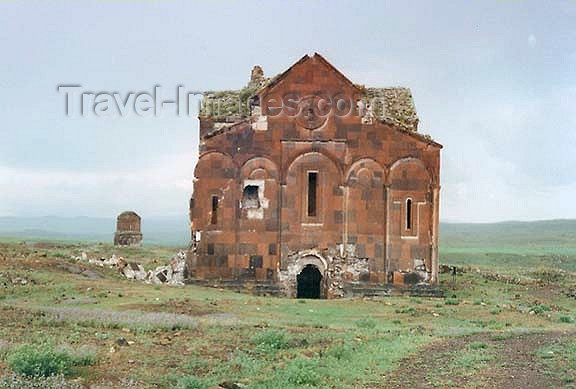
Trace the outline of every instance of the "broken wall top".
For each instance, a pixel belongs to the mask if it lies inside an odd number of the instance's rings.
[[[337,77],[350,84],[367,103],[373,102],[371,107],[373,114],[379,121],[396,126],[404,130],[417,131],[418,118],[413,99],[410,89],[402,87],[388,87],[382,88],[366,87],[353,84],[341,73],[320,55],[316,54],[311,57],[306,55],[295,64],[284,72],[272,78],[266,78],[260,66],[255,66],[252,71],[251,78],[247,86],[239,90],[209,91],[203,93],[203,99],[199,115],[201,119],[210,120],[216,129],[241,121],[257,114],[260,107],[259,96],[267,92],[289,77],[290,73],[298,66],[305,66],[306,62],[313,60],[322,64]]]

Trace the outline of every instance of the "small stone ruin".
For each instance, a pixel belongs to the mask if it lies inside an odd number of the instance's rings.
[[[132,211],[124,211],[117,218],[117,226],[114,238],[114,246],[140,246],[142,242],[141,223],[141,219],[139,215]]]

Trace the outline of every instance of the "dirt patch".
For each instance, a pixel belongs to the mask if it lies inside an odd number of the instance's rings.
[[[97,272],[87,268],[78,265],[67,263],[60,263],[55,266],[58,269],[74,274],[80,275],[87,278],[92,279],[102,279],[105,277]]]
[[[214,306],[210,306],[204,303],[188,299],[184,299],[182,300],[170,300],[161,304],[157,303],[131,304],[124,304],[120,306],[122,309],[143,311],[146,312],[159,312],[170,313],[194,316],[200,316],[218,313],[222,313],[223,312]]]
[[[551,375],[537,355],[537,350],[545,346],[576,339],[576,332],[545,332],[537,333],[499,335],[486,333],[454,338],[433,343],[417,354],[403,360],[399,363],[400,367],[385,377],[387,388],[516,388],[521,389],[563,386],[562,378]],[[480,369],[473,374],[467,374],[455,365],[455,359],[458,352],[469,349],[472,342],[480,342],[486,345],[486,349],[490,350],[491,356]]]

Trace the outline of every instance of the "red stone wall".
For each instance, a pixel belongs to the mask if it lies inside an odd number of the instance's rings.
[[[391,271],[413,269],[415,259],[422,259],[430,272],[436,265],[437,227],[440,147],[406,131],[376,121],[367,124],[357,115],[342,117],[332,114],[313,123],[284,115],[270,116],[271,99],[293,93],[302,96],[322,92],[328,95],[358,96],[359,90],[323,61],[313,56],[309,61],[295,65],[282,80],[264,90],[260,96],[263,114],[267,114],[267,128],[256,131],[248,120],[211,135],[211,119],[201,119],[201,153],[196,170],[191,214],[192,230],[199,231],[196,272],[196,278],[277,280],[279,270],[286,270],[290,254],[311,249],[345,251],[357,258],[368,258],[370,271],[365,281],[386,282]],[[308,175],[311,170],[318,173],[317,216],[309,217],[306,212]],[[258,186],[260,210],[243,208],[243,192],[247,185]],[[406,229],[406,201],[409,197],[412,202],[412,228]],[[218,196],[217,224],[212,223],[212,196]]]
[[[133,212],[124,212],[117,217],[117,229],[116,227],[117,232],[128,231],[141,232],[141,220],[139,216]]]
[[[142,240],[141,225],[141,218],[134,211],[127,211],[120,214],[117,218],[117,226],[114,238],[114,244],[116,245],[125,246],[140,245]]]

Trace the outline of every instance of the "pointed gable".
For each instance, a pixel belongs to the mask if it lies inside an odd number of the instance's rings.
[[[282,103],[289,104],[288,98],[298,100],[310,96],[327,97],[329,100],[337,96],[341,96],[355,101],[363,97],[364,93],[346,77],[325,59],[317,53],[312,56],[306,55],[285,71],[270,81],[269,84],[258,92],[259,100],[262,106],[262,112],[270,113],[269,108],[277,106]]]
[[[327,87],[339,86],[340,88],[353,91],[362,95],[363,91],[353,83],[343,74],[320,54],[316,53],[313,56],[305,55],[298,61],[286,70],[275,77],[263,88],[258,93],[259,96],[263,96],[272,92],[286,84],[294,83],[295,84],[303,84],[308,80],[316,87],[315,90],[320,86]]]
[[[413,132],[415,138],[428,143],[433,143],[429,137],[418,134],[418,117],[410,89],[402,87],[393,87],[377,88],[355,84],[350,80],[320,54],[316,53],[312,55],[305,55],[283,72],[272,78],[266,78],[260,65],[253,68],[250,81],[246,87],[240,90],[217,91],[205,92],[199,116],[202,137],[220,134],[225,132],[236,123],[247,121],[267,123],[284,117],[284,124],[295,121],[298,126],[310,130],[318,129],[327,121],[322,119],[334,113],[338,118],[347,117],[343,123],[352,128],[360,124],[376,125],[381,124],[389,125],[397,130]]]

